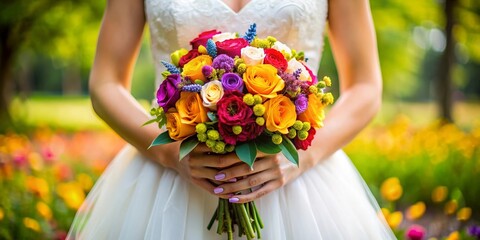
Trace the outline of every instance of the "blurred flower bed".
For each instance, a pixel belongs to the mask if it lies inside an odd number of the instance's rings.
[[[454,125],[442,125],[437,122],[422,128],[415,127],[408,118],[400,117],[390,124],[371,127],[362,132],[345,150],[350,156],[382,207],[383,214],[399,239],[480,239],[480,228],[479,224],[480,208],[480,124],[468,130],[462,130]],[[0,135],[0,239],[61,239],[65,237],[76,211],[100,174],[125,142],[110,131],[80,131],[69,133],[41,128],[28,135],[16,134]]]
[[[64,239],[75,214],[93,184],[115,154],[123,146],[124,142],[112,132],[104,131],[84,131],[73,133],[54,132],[48,129],[39,129],[28,136],[16,134],[0,135],[0,239]]]
[[[424,127],[419,128],[414,126],[407,117],[398,117],[394,122],[384,126],[369,127],[344,149],[350,156],[375,196],[389,225],[394,229],[395,233],[399,239],[480,239],[479,217],[480,213],[480,125],[473,126],[470,130],[462,130],[455,125],[436,122]]]

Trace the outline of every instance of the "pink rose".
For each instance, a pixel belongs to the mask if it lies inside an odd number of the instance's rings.
[[[234,39],[228,39],[221,42],[216,42],[216,44],[218,55],[223,54],[225,54],[231,57],[231,58],[235,58],[235,56],[241,56],[241,49],[245,47],[249,46],[249,42],[242,38],[236,38]]]
[[[184,55],[179,59],[179,64],[178,62],[179,67],[183,68],[185,64],[186,64],[191,60],[201,55],[198,51],[197,49],[193,49],[188,52],[188,53]]]
[[[268,48],[270,49],[264,49],[264,51],[266,55],[264,59],[264,64],[269,64],[281,71],[286,71],[287,67],[288,67],[288,63],[287,61],[281,52],[272,48]]]
[[[216,30],[208,30],[210,31],[205,31],[199,34],[197,38],[193,39],[190,43],[192,45],[192,49],[198,49],[199,45],[206,46],[207,41],[215,35],[220,33],[222,33]]]
[[[217,104],[217,111],[219,122],[230,125],[240,125],[244,124],[246,120],[252,118],[253,114],[253,110],[247,105],[243,101],[243,94],[238,91],[235,90],[231,91],[225,91],[223,96],[221,100]]]

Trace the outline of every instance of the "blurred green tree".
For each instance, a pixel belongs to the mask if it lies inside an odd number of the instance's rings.
[[[22,53],[34,52],[43,54],[47,56],[55,56],[62,60],[61,64],[65,64],[71,72],[79,71],[82,67],[90,66],[93,55],[97,33],[104,5],[104,1],[87,0],[83,1],[77,0],[64,0],[60,1],[50,0],[39,0],[33,1],[21,0],[13,1],[0,1],[0,8],[0,132],[14,126],[9,112],[9,105],[13,92],[12,70]],[[71,81],[76,80],[72,76]]]

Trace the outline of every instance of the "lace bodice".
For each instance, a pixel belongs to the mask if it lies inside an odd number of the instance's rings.
[[[323,42],[323,36],[327,13],[327,0],[252,0],[237,13],[220,0],[145,0],[145,9],[150,31],[152,53],[155,61],[157,72],[157,85],[161,77],[161,73],[164,69],[160,62],[162,60],[170,61],[170,53],[182,47],[187,49],[191,49],[189,42],[202,32],[206,30],[216,29],[223,32],[236,32],[243,34],[253,22],[257,24],[257,35],[261,37],[274,36],[280,41],[297,50],[305,51],[305,56],[309,59],[307,64],[316,71],[319,64]]]

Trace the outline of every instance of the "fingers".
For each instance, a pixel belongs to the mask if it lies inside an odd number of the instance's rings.
[[[252,192],[245,194],[236,195],[232,196],[233,195],[228,195],[229,202],[234,203],[245,203],[253,201],[266,195],[270,193],[278,188],[282,186],[282,182],[277,179],[278,180],[271,181],[269,182]]]
[[[279,173],[279,171],[275,169],[270,169],[265,171],[251,175],[246,178],[239,180],[235,183],[225,183],[216,187],[213,192],[216,194],[223,194],[221,195],[237,193],[245,190],[254,189],[256,187],[268,182],[274,181],[282,177]]]
[[[278,166],[279,162],[277,161],[275,156],[268,156],[268,157],[257,159],[254,163],[252,168],[246,164],[240,164],[232,166],[233,167],[226,168],[218,172],[217,176],[222,176],[222,179],[216,179],[218,180],[236,178],[242,177],[266,170],[266,169],[271,168]]]
[[[205,167],[222,168],[228,167],[241,162],[241,160],[234,153],[224,154],[208,154],[200,152],[198,153],[194,153],[190,154],[190,164],[193,166],[201,166]]]

